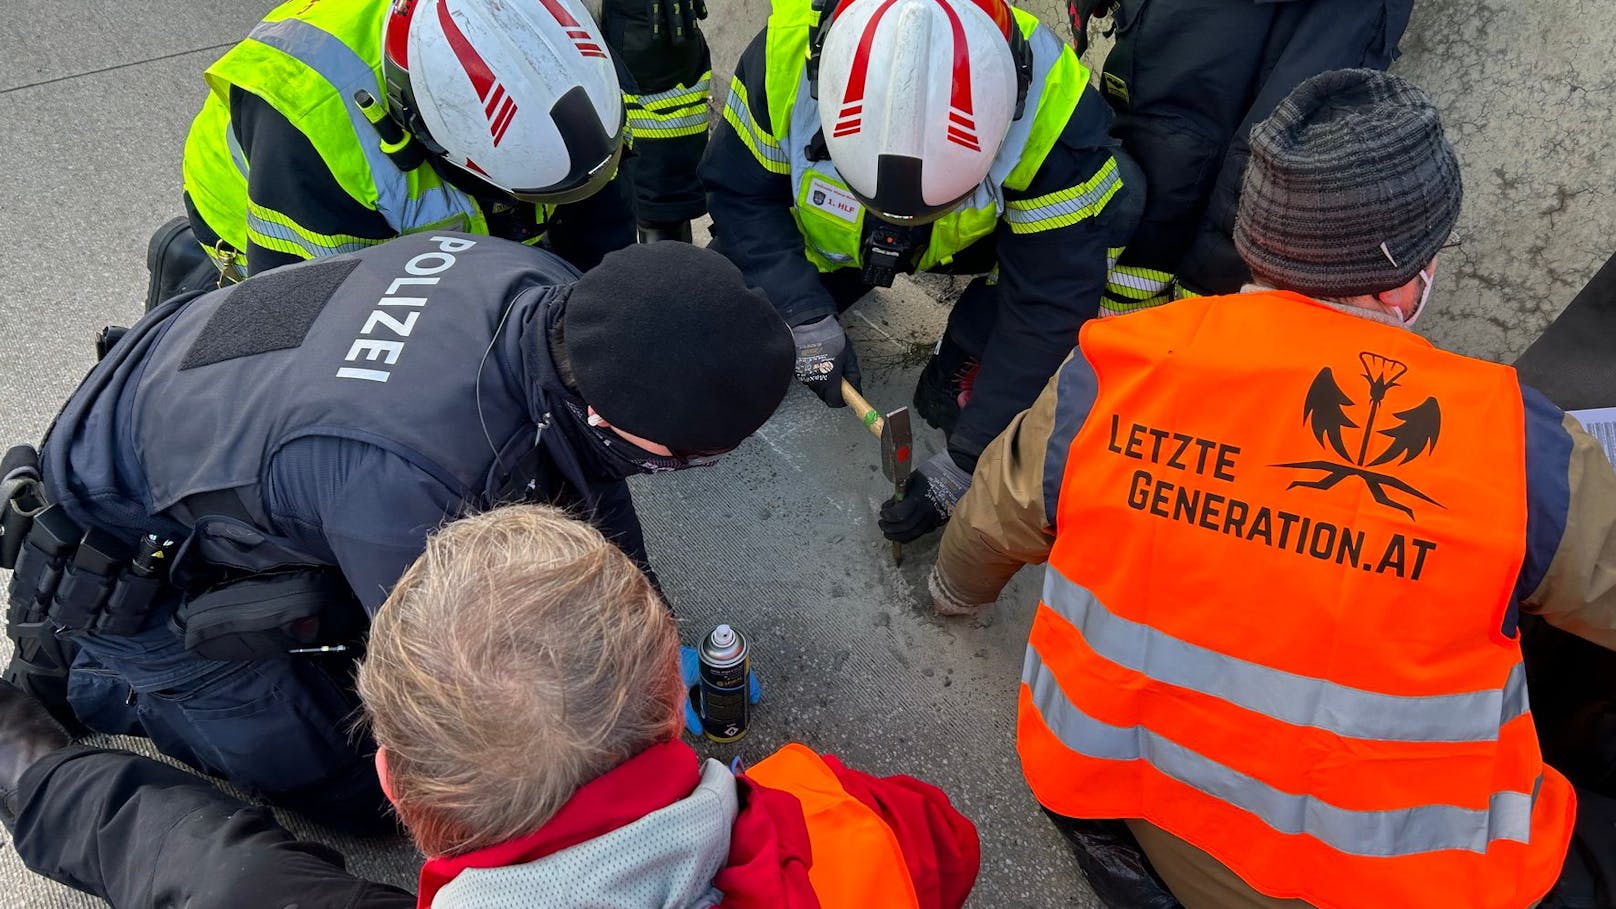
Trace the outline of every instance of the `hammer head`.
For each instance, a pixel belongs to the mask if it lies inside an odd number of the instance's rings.
[[[903,407],[886,414],[881,435],[882,467],[884,475],[900,489],[907,481],[912,469],[912,436],[909,407]]]

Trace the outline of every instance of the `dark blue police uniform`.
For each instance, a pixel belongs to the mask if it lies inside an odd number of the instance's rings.
[[[382,816],[383,802],[362,736],[351,731],[357,703],[351,689],[351,652],[308,652],[332,640],[317,629],[375,612],[394,581],[421,551],[426,534],[449,519],[503,501],[546,501],[587,516],[643,566],[645,543],[624,479],[631,472],[592,445],[583,405],[558,358],[561,319],[576,270],[550,253],[487,237],[425,232],[359,252],[277,269],[236,286],[163,306],[136,325],[90,374],[57,418],[40,451],[45,493],[74,523],[132,541],[152,532],[176,540],[169,584],[134,635],[67,629],[79,649],[68,678],[68,699],[81,720],[101,732],[147,734],[163,752],[336,827],[364,827]],[[313,576],[338,593],[304,626],[312,645],[265,653],[260,639],[248,658],[209,659],[185,645],[204,631],[208,591],[254,590],[230,585]]]

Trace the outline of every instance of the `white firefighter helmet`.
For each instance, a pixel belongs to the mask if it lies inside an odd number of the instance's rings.
[[[586,198],[613,177],[625,137],[625,116],[619,79],[600,29],[579,0],[395,0],[384,31],[384,68],[391,112],[430,152],[497,189],[525,201],[556,204]]]
[[[822,26],[816,63],[820,122],[829,155],[851,190],[876,216],[898,223],[922,223],[939,217],[965,198],[985,179],[1012,122],[1022,93],[1020,61],[1029,53],[1005,0],[843,0]]]

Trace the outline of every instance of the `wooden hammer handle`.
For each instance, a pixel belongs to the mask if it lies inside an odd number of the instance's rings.
[[[880,411],[876,410],[844,377],[841,381],[841,392],[844,400],[858,415],[863,423],[877,438],[881,437],[884,429],[885,421]]]

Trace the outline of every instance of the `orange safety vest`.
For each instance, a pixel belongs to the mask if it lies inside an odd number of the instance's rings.
[[[1522,398],[1513,369],[1442,352],[1411,332],[1344,314],[1292,293],[1273,292],[1193,299],[1083,327],[1079,347],[1098,378],[1093,408],[1070,444],[1041,605],[1033,623],[1019,696],[1018,749],[1026,778],[1039,801],[1055,813],[1082,818],[1144,818],[1210,853],[1261,893],[1331,908],[1526,907],[1552,887],[1567,851],[1575,805],[1568,781],[1542,762],[1529,709],[1520,648],[1503,630],[1525,548],[1526,501]]]
[[[812,861],[807,874],[821,906],[827,908],[859,906],[880,907],[884,909],[918,909],[918,898],[896,834],[876,812],[845,791],[835,774],[814,751],[800,744],[789,744],[746,770],[747,778],[766,787],[787,792],[799,800],[808,832]]]

